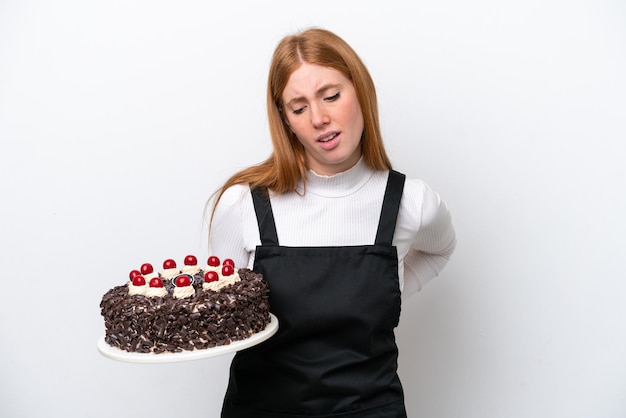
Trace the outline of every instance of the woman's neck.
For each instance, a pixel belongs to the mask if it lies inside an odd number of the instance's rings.
[[[374,172],[368,168],[362,157],[356,164],[347,170],[330,176],[320,175],[311,170],[307,171],[306,186],[306,191],[301,180],[296,190],[299,194],[310,193],[325,197],[341,197],[351,194],[355,192],[365,185]]]

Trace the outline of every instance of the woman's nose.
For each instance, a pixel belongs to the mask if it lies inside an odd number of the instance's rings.
[[[326,110],[323,106],[311,106],[311,122],[314,127],[318,128],[322,127],[330,122],[330,118]]]

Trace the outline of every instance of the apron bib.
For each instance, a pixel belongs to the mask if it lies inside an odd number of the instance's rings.
[[[397,251],[392,242],[405,176],[390,170],[375,243],[371,245],[331,247],[284,247],[279,245],[271,205],[266,193],[256,189],[252,192],[262,243],[256,250],[254,271],[263,274],[270,288],[269,300],[272,312],[279,319],[279,330],[272,338],[256,346],[237,353],[232,362],[229,383],[222,412],[222,418],[289,418],[310,417],[365,418],[406,418],[401,384],[396,372],[398,354],[394,333],[399,321],[401,300],[399,284]]]

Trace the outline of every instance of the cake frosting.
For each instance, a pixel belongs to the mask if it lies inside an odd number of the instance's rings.
[[[132,283],[134,282],[129,282],[128,285],[128,292],[129,296],[140,295],[145,295],[149,287],[147,283],[146,283],[142,285],[136,285]]]
[[[228,344],[233,341],[243,340],[264,329],[270,321],[267,285],[260,274],[244,268],[236,269],[232,260],[227,259],[222,263],[215,257],[210,257],[205,268],[199,268],[195,256],[186,256],[183,268],[179,270],[174,260],[168,259],[163,264],[163,269],[157,273],[150,263],[143,264],[140,269],[131,271],[128,282],[110,289],[103,295],[100,307],[105,323],[105,341],[112,346],[128,352],[149,353],[180,352],[186,350],[204,349]]]

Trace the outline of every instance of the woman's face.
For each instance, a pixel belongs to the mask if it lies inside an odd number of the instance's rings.
[[[307,167],[320,175],[333,175],[348,169],[358,162],[361,154],[361,139],[364,127],[363,115],[352,83],[340,72],[334,69],[313,64],[304,63],[292,73],[287,83],[282,96],[284,116],[288,125],[304,147]]]

